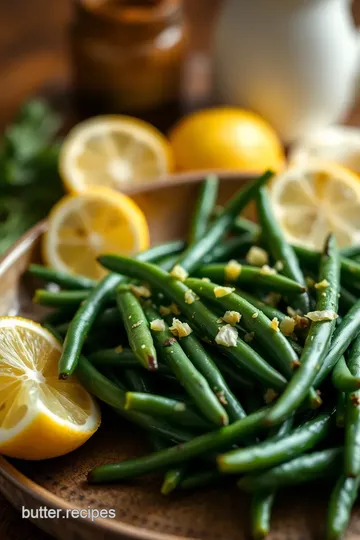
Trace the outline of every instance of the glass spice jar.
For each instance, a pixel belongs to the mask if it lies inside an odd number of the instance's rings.
[[[179,101],[181,73],[186,43],[186,33],[181,0],[75,0],[75,16],[71,31],[71,46],[74,82],[78,101],[88,114],[105,113],[127,113],[145,117],[149,113],[160,110],[168,105],[173,106]]]

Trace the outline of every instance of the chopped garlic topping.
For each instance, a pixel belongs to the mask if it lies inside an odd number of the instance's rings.
[[[230,294],[234,291],[235,291],[235,288],[228,287],[222,286],[218,286],[214,288],[214,294],[216,298],[220,298]]]
[[[230,260],[225,267],[225,279],[229,281],[233,281],[236,280],[241,273],[242,267],[241,263],[240,265],[236,260]]]
[[[269,258],[268,253],[264,249],[257,246],[252,246],[248,252],[246,256],[246,259],[249,264],[254,266],[258,266],[260,267],[267,264],[269,262]]]
[[[328,281],[325,279],[324,278],[321,282],[315,283],[315,289],[321,289],[326,288],[330,285]]]
[[[252,340],[253,340],[255,336],[255,332],[251,332],[249,333],[245,333],[244,338],[245,342],[248,343],[252,342]]]
[[[165,330],[165,323],[163,319],[156,319],[150,322],[150,326],[151,330],[155,331],[160,332]]]
[[[172,311],[170,307],[163,306],[161,305],[159,309],[160,314],[163,316],[167,316],[171,314],[172,312]]]
[[[274,317],[271,322],[270,324],[270,328],[272,328],[275,332],[279,332],[279,321],[277,317]]]
[[[295,329],[295,320],[290,317],[286,317],[281,321],[280,325],[280,329],[282,333],[286,336],[290,336],[294,331]]]
[[[282,298],[280,293],[270,292],[263,299],[265,303],[271,306],[276,307],[281,300],[281,298]]]
[[[173,318],[172,324],[173,325],[169,328],[173,335],[174,335],[180,338],[185,337],[191,334],[192,330],[188,323],[185,323],[179,320],[180,319]]]
[[[269,404],[273,402],[278,396],[274,389],[270,388],[265,392],[264,396],[264,400],[266,404]]]
[[[280,260],[275,263],[274,268],[279,272],[281,272],[284,268],[284,263]]]
[[[169,307],[171,311],[172,314],[176,315],[180,315],[181,313],[180,309],[179,308],[175,303],[171,303]]]
[[[170,275],[176,279],[176,280],[183,281],[188,277],[188,273],[184,268],[179,265],[175,265],[172,270],[171,269]]]
[[[222,345],[226,347],[235,347],[237,344],[238,333],[236,329],[229,324],[226,324],[226,325],[220,328],[215,338],[216,343],[220,345]]]
[[[324,310],[322,311],[318,311],[308,312],[305,316],[314,322],[325,321],[330,321],[335,319],[339,316],[334,312],[330,310]]]
[[[190,289],[186,291],[184,296],[186,304],[192,304],[197,300],[199,300],[199,297]]]
[[[239,312],[235,311],[226,311],[222,318],[223,321],[231,325],[231,326],[235,326],[236,324],[240,322],[241,316],[241,315]],[[220,321],[221,323],[221,318]]]
[[[122,345],[118,345],[114,350],[115,353],[119,353],[118,354],[123,352],[123,348]]]
[[[200,279],[202,280],[202,281],[210,283],[211,282],[210,278],[206,277],[204,277]]]
[[[315,285],[315,281],[314,279],[310,277],[306,277],[305,280],[306,284],[308,288],[313,288]]]
[[[146,286],[138,286],[131,284],[130,283],[130,288],[133,293],[137,298],[141,298],[142,297],[147,298],[151,297],[151,290]]]
[[[261,267],[260,273],[264,275],[273,275],[277,274],[277,272],[275,268],[272,268],[268,265],[266,264]]]
[[[258,312],[254,312],[252,315],[253,320],[254,319],[258,318],[259,313]]]

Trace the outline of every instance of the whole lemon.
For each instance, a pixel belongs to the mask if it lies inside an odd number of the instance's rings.
[[[227,169],[244,170],[250,172],[261,172],[267,168],[278,170],[283,166],[285,158],[282,145],[273,128],[258,115],[250,111],[231,107],[220,107],[198,111],[186,116],[173,127],[169,134],[170,141],[174,152],[176,168],[180,171],[207,169]]]

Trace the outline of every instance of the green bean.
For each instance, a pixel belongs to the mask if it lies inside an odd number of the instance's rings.
[[[170,466],[186,462],[194,458],[229,447],[233,444],[238,443],[245,439],[249,436],[260,432],[263,428],[264,420],[269,409],[265,408],[252,414],[225,427],[212,432],[201,435],[179,445],[142,457],[115,464],[104,465],[97,467],[91,471],[88,477],[90,483],[115,482],[124,479],[145,474]]]
[[[251,266],[243,265],[239,268],[239,273],[237,277],[233,279],[227,276],[227,264],[211,264],[200,267],[196,272],[196,276],[201,277],[205,277],[216,283],[230,283],[233,285],[248,285],[254,287],[258,287],[284,294],[298,295],[306,291],[304,286],[286,277],[279,274],[273,274],[261,268]]]
[[[187,286],[201,297],[212,301],[216,300],[219,307],[225,311],[234,311],[241,314],[241,324],[250,332],[255,332],[255,338],[263,345],[267,348],[272,359],[281,373],[286,377],[290,377],[297,366],[299,361],[297,355],[284,335],[280,331],[275,331],[271,326],[271,322],[264,313],[235,293],[228,294],[219,298],[215,296],[217,285],[194,278],[189,278],[184,282]]]
[[[237,289],[236,292],[238,295],[251,304],[256,308],[262,311],[268,318],[272,320],[272,319],[277,318],[280,323],[287,315],[276,308],[265,303],[257,298],[253,295],[240,289]]]
[[[161,487],[161,492],[163,495],[167,495],[174,491],[181,483],[184,478],[185,478],[187,469],[186,465],[171,469],[167,471],[164,477],[163,483]]]
[[[105,267],[110,267],[115,271],[127,273],[137,278],[151,283],[151,285],[159,289],[177,303],[181,310],[192,323],[210,340],[214,340],[218,334],[220,327],[216,317],[198,300],[191,304],[187,303],[185,299],[185,293],[190,290],[185,284],[174,279],[168,274],[154,265],[134,260],[124,257],[112,255],[104,255],[98,259]],[[277,389],[282,389],[285,384],[285,379],[259,356],[249,345],[238,339],[235,347],[222,347],[221,349],[225,355],[229,356],[242,369],[253,375],[265,385]]]
[[[302,354],[300,358],[300,366],[294,374],[285,390],[273,407],[270,412],[267,420],[269,424],[283,421],[301,404],[314,382],[316,375],[316,370],[319,369],[328,351],[331,339],[335,326],[335,320],[323,320],[312,322],[307,336]],[[331,234],[326,243],[320,266],[319,282],[325,280],[329,283],[324,296],[323,289],[318,289],[317,295],[316,310],[321,312],[327,310],[334,314],[337,313],[339,284],[339,261],[335,239]]]
[[[360,333],[360,299],[349,311],[344,317],[341,322],[336,328],[331,343],[331,347],[315,379],[313,387],[318,388],[336,364],[337,362],[345,352],[354,338]]]
[[[345,427],[346,405],[346,394],[343,392],[338,391],[336,395],[336,426],[339,428],[343,428]]]
[[[171,333],[164,321],[165,331],[152,331],[153,338],[159,349],[159,353],[173,372],[186,391],[192,398],[199,409],[208,420],[217,425],[227,425],[229,419],[226,411],[216,396],[211,389],[207,381],[200,372],[196,369],[183,350],[181,346]],[[145,311],[147,317],[150,322],[159,318],[157,312],[146,306]]]
[[[345,436],[345,467],[344,471],[346,476],[355,477],[360,476],[360,393],[360,383],[354,392],[346,396]],[[348,359],[348,364],[350,373],[356,380],[360,380],[360,337],[357,337],[353,344],[351,352]]]
[[[336,388],[341,392],[352,392],[360,389],[360,377],[354,377],[348,367],[345,360],[344,356],[342,356],[335,366],[332,375],[332,382],[335,388]]]
[[[261,227],[256,223],[248,219],[241,216],[238,216],[234,221],[233,225],[233,229],[238,232],[243,233],[248,233],[252,235],[254,241],[260,237],[261,233]]]
[[[338,480],[331,495],[328,510],[327,525],[326,540],[341,540],[345,532],[347,526],[350,520],[352,508],[357,496],[360,482],[360,477],[352,478],[346,478],[343,474]]]
[[[266,492],[260,491],[262,492],[255,492],[252,498],[251,510],[252,538],[255,540],[260,540],[266,537],[270,531],[270,525],[271,513],[275,497],[275,491]]]
[[[204,420],[192,409],[182,402],[165,397],[151,394],[137,392],[127,392],[126,397],[125,409],[149,414],[154,417],[165,418],[174,423],[199,430],[211,430],[212,426]]]
[[[308,482],[322,478],[334,476],[340,466],[343,452],[341,448],[331,448],[333,449],[324,450],[301,456],[263,472],[242,477],[238,482],[238,486],[244,491],[249,492],[275,490],[281,487],[296,485]]]
[[[189,246],[197,242],[203,238],[208,229],[209,222],[215,206],[218,193],[219,182],[217,176],[211,173],[200,185],[200,192],[197,199],[190,227],[189,240]]]
[[[331,414],[325,412],[314,419],[307,422],[285,437],[282,435],[267,440],[254,446],[241,449],[236,449],[222,455],[218,456],[217,461],[219,470],[224,473],[231,474],[257,471],[278,465],[308,451],[321,441],[328,436],[331,426]]]
[[[213,250],[204,257],[203,262],[205,265],[214,263],[215,262],[226,262],[233,258],[237,259],[241,256],[246,254],[246,253],[252,245],[253,241],[251,235],[247,234],[242,235],[237,237],[231,238],[222,243],[218,244]]]
[[[109,274],[94,287],[89,293],[86,299],[79,308],[70,324],[64,343],[63,349],[59,364],[59,378],[64,379],[73,373],[75,369],[86,338],[96,318],[106,303],[109,297],[120,284],[125,281],[125,278],[116,274]],[[156,260],[169,254],[171,254],[183,247],[183,242],[175,241],[161,246],[157,246],[139,254],[137,257],[142,260]]]
[[[117,290],[116,298],[118,307],[123,321],[128,338],[130,346],[134,354],[142,366],[151,371],[155,371],[158,367],[157,354],[153,341],[148,322],[140,303],[133,293],[126,288],[120,286]]]
[[[360,279],[360,264],[350,259],[344,257],[340,257],[341,274],[341,278],[342,282],[353,284],[354,279]],[[311,250],[301,246],[295,246],[294,244],[293,248],[299,259],[302,264],[312,269],[316,269],[320,261],[321,257],[321,253],[316,251]]]
[[[199,241],[187,247],[180,257],[178,263],[189,273],[191,273],[200,266],[206,254],[210,252],[223,238],[227,232],[231,229],[235,218],[245,207],[256,194],[259,188],[263,185],[268,182],[273,175],[272,171],[267,171],[258,179],[248,184],[229,201],[221,214],[216,218],[207,231]]]
[[[115,412],[148,431],[157,433],[170,440],[177,443],[190,440],[194,437],[192,432],[179,427],[174,427],[163,420],[156,419],[148,415],[125,410],[126,392],[117,386],[106,377],[99,372],[84,356],[80,356],[76,371],[76,375],[84,387],[92,394],[105,403],[113,407]]]
[[[180,489],[188,490],[207,486],[225,477],[215,469],[210,469],[212,470],[204,471],[187,476],[180,482]]]
[[[87,297],[89,293],[88,290],[70,291],[63,291],[53,292],[43,289],[37,289],[35,293],[33,300],[34,303],[50,307],[70,308],[79,306]]]
[[[215,351],[215,355],[212,351],[212,358],[215,363],[227,382],[232,387],[238,387],[242,390],[253,390],[254,387],[254,383],[240,372],[234,364],[230,364],[227,359],[223,359],[218,353],[218,351]]]
[[[77,290],[82,289],[92,289],[95,285],[97,281],[82,276],[61,271],[46,267],[42,265],[35,264],[31,264],[28,268],[28,272],[32,275],[45,281],[57,284],[61,287],[67,289],[73,289]]]
[[[265,188],[263,186],[258,192],[256,200],[257,204],[257,211],[263,234],[267,247],[275,261],[280,261],[283,265],[282,273],[287,277],[291,279],[305,287],[305,279],[297,257],[291,245],[288,243],[280,226],[276,220]],[[296,300],[296,304],[305,314],[309,309],[309,299],[306,293]]]
[[[359,244],[357,245],[353,245],[340,249],[340,255],[343,257],[351,259],[360,255],[360,246]]]
[[[225,380],[220,371],[210,356],[193,333],[188,336],[181,339],[181,346],[190,360],[205,378],[215,394],[223,405],[231,421],[237,420],[246,416],[245,412],[239,402],[229,388]]]

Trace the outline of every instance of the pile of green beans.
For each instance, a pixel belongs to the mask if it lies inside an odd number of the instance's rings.
[[[265,185],[273,174],[267,172],[238,192],[217,216],[215,210],[218,187],[217,177],[209,176],[201,185],[187,240],[163,244],[131,258],[113,254],[103,254],[98,261],[110,272],[100,283],[33,264],[28,270],[36,279],[58,286],[36,290],[34,301],[54,309],[43,322],[64,344],[59,366],[59,378],[66,378],[74,372],[87,390],[124,418],[140,426],[148,435],[153,453],[123,462],[95,467],[87,476],[90,483],[116,482],[157,471],[164,474],[161,492],[166,495],[178,490],[198,489],[231,477],[240,489],[252,495],[250,518],[253,539],[264,538],[270,531],[272,509],[278,491],[295,485],[325,479],[333,485],[323,537],[331,540],[343,538],[360,484],[360,265],[356,259],[360,252],[359,245],[338,250],[334,236],[329,234],[321,253],[289,244],[275,218]],[[256,202],[259,225],[239,215],[251,199]]]

